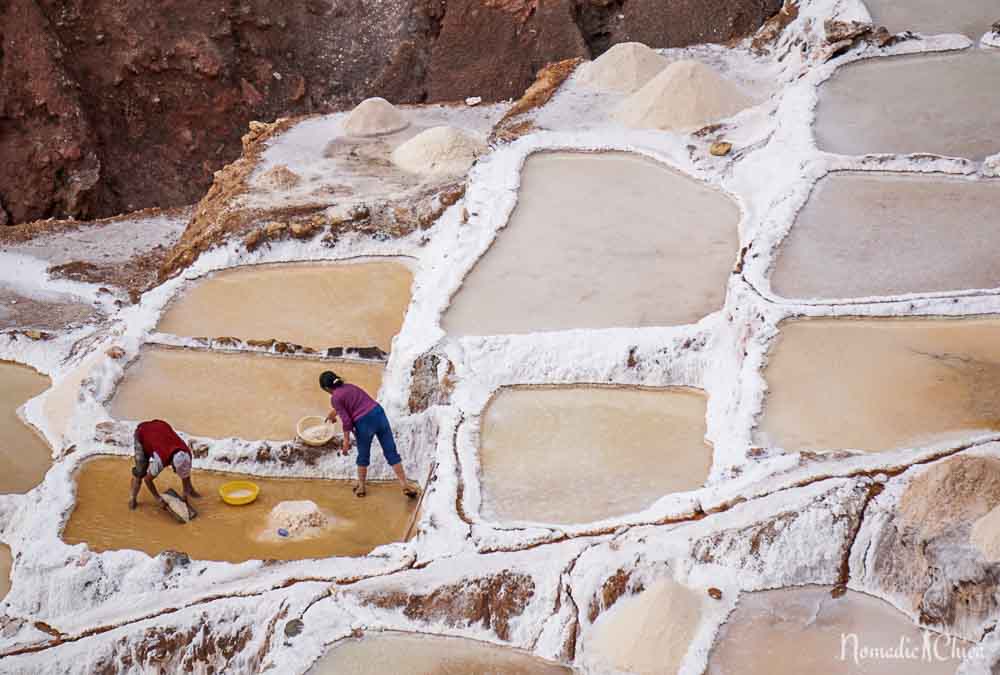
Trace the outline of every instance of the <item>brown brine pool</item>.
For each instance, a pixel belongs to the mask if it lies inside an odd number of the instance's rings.
[[[7,593],[10,591],[11,585],[12,557],[10,549],[7,545],[0,543],[0,602],[2,602]]]
[[[779,446],[789,451],[843,449],[878,452],[962,439],[1000,429],[1000,319],[930,319],[816,319],[784,321],[770,351],[764,375],[768,389],[756,439],[759,444]]]
[[[709,658],[708,675],[799,675],[811,673],[830,675],[940,675],[955,673],[962,659],[957,654],[970,648],[970,644],[934,633],[926,633],[931,650],[924,651],[925,632],[887,602],[851,590],[834,600],[828,587],[807,587],[765,591],[743,594],[737,607],[720,630]]]
[[[704,442],[706,397],[697,390],[681,388],[659,389],[636,389],[608,386],[570,386],[562,387],[520,387],[501,389],[488,405],[481,418],[480,453],[484,516],[499,520],[526,520],[557,523],[584,523],[641,511],[668,493],[697,489],[705,482],[712,463],[711,447]]]
[[[41,482],[52,463],[51,449],[41,435],[23,421],[17,414],[17,410],[25,403],[50,387],[50,380],[29,367],[7,362],[0,362],[0,493],[21,493],[29,491]]]
[[[330,409],[329,395],[319,388],[318,379],[321,372],[329,369],[377,397],[384,366],[353,361],[324,361],[246,353],[215,353],[197,350],[148,347],[128,369],[111,403],[113,417],[126,420],[164,419],[180,430],[193,435],[216,438],[240,438],[254,440],[290,440],[296,436],[296,424],[301,417],[309,415],[326,415]]]
[[[160,332],[189,337],[235,337],[247,340],[275,339],[320,349],[335,346],[361,347],[376,346],[389,352],[392,339],[399,331],[409,304],[413,274],[407,265],[397,260],[388,259],[338,263],[305,263],[260,265],[235,268],[213,273],[198,282],[169,305],[158,326]]]
[[[192,482],[203,497],[192,502],[199,515],[187,524],[180,524],[155,505],[144,485],[139,493],[139,507],[131,512],[128,507],[132,460],[119,457],[101,457],[85,461],[76,473],[76,504],[62,535],[68,544],[85,543],[95,552],[133,548],[154,555],[167,550],[182,551],[193,559],[238,562],[254,559],[286,560],[363,555],[380,545],[403,540],[417,503],[403,495],[396,484],[369,483],[368,495],[362,500],[353,494],[351,481],[265,478],[198,470],[196,459]],[[269,513],[279,502],[311,500],[328,516],[330,526],[320,536],[283,538],[269,524]],[[260,487],[260,497],[248,506],[230,506],[221,501],[218,490],[223,483],[234,480],[251,480]],[[182,495],[181,482],[169,468],[156,479],[157,489],[162,492],[171,487]]]
[[[469,272],[442,320],[443,329],[454,335],[518,334],[566,329],[673,325],[692,323],[721,308],[738,247],[737,228],[740,212],[735,202],[721,192],[642,156],[626,153],[588,153],[554,152],[533,154],[524,163],[516,208],[490,248]]]
[[[977,41],[1000,16],[1000,8],[996,0],[949,0],[945,5],[939,0],[864,0],[876,26],[884,26],[892,33],[910,31],[928,34],[961,33]]]
[[[350,639],[333,645],[325,655],[308,671],[309,675],[360,675],[368,673],[379,673],[399,675],[568,675],[573,672],[570,668],[536,657],[521,651],[467,639],[437,636],[388,632],[384,633],[370,633],[360,640]]]

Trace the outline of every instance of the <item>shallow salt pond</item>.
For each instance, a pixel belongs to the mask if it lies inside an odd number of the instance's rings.
[[[517,207],[491,247],[468,274],[442,320],[443,329],[455,335],[515,334],[568,329],[672,325],[692,323],[722,307],[728,277],[736,259],[739,208],[727,195],[642,156],[625,153],[579,153],[557,152],[532,154],[523,166]]]
[[[933,633],[928,633],[930,650],[924,659],[924,631],[887,602],[851,590],[838,599],[831,598],[829,587],[809,587],[755,592],[742,595],[736,609],[721,629],[709,658],[707,675],[800,675],[804,673],[820,673],[832,675],[941,675],[955,673],[962,659],[954,656],[952,650],[967,650],[972,645]],[[902,658],[875,658],[878,649],[898,650],[903,644]],[[934,647],[942,658],[935,658]]]
[[[945,5],[939,0],[864,0],[875,24],[884,26],[892,33],[910,31],[928,34],[962,33],[976,41],[990,29],[992,23],[1000,17],[1000,8],[996,0],[949,0]]]
[[[783,447],[786,451],[848,449],[877,452],[956,440],[1000,430],[1000,319],[844,319],[785,320],[771,349],[764,375],[768,388],[756,443]]]
[[[382,673],[398,675],[469,675],[473,673],[487,675],[567,675],[573,672],[570,668],[516,650],[467,639],[426,635],[395,633],[369,633],[361,640],[352,639],[336,644],[308,671],[309,675],[349,675],[369,673]]]
[[[236,337],[246,340],[274,339],[321,349],[333,346],[376,347],[389,351],[392,339],[400,330],[409,303],[413,274],[404,263],[387,260],[326,264],[303,263],[248,266],[214,273],[199,281],[170,305],[160,321],[158,331],[186,337]]]
[[[50,379],[28,367],[12,363],[0,362],[0,493],[23,493],[29,491],[41,482],[52,463],[51,449],[38,433],[18,417],[17,411],[24,403],[45,391],[50,385]]]
[[[215,438],[233,437],[254,440],[289,440],[295,437],[296,424],[301,417],[309,415],[326,415],[330,409],[329,395],[319,388],[318,379],[321,372],[328,369],[376,396],[381,383],[383,365],[341,361],[324,361],[253,354],[214,353],[196,350],[161,348],[148,348],[128,369],[111,403],[111,416],[126,420],[164,419],[181,431],[194,435]]]
[[[118,457],[101,457],[86,461],[76,473],[77,490],[76,505],[62,535],[68,544],[85,543],[96,552],[131,548],[155,555],[166,550],[182,551],[194,559],[239,562],[252,559],[293,559],[364,555],[379,545],[402,540],[416,508],[416,501],[406,498],[396,484],[369,483],[368,495],[362,500],[353,495],[351,481],[264,478],[195,469],[191,481],[203,497],[191,501],[199,515],[187,524],[178,523],[154,503],[145,486],[140,489],[138,509],[131,511],[127,507],[132,460]],[[267,527],[269,511],[281,501],[311,500],[333,520],[331,528],[321,536],[312,538],[282,538]],[[248,479],[258,484],[261,496],[248,506],[231,506],[222,502],[217,489],[227,481]],[[160,493],[171,487],[182,495],[181,482],[169,468],[155,480]]]
[[[641,511],[668,493],[698,489],[706,480],[711,464],[711,449],[704,441],[706,397],[693,389],[635,389],[607,386],[504,388],[490,401],[481,418],[480,455],[484,515],[494,520],[523,520],[556,523],[584,523]]]
[[[816,186],[781,247],[771,281],[775,294],[793,298],[850,298],[1000,287],[1000,264],[995,253],[1000,241],[1000,181],[973,181],[939,175],[935,176],[846,172],[827,175]]]
[[[9,591],[11,587],[12,555],[9,547],[0,543],[0,603]]]
[[[816,142],[821,150],[847,155],[861,155],[871,153],[932,153],[980,160],[1000,150],[1000,138],[993,132],[1000,124],[1000,88],[995,86],[1000,77],[1000,53],[975,49],[961,52],[928,55],[873,58],[843,66],[820,88],[815,127]]]

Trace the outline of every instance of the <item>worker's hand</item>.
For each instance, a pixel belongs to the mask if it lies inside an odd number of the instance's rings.
[[[129,509],[134,511],[137,507],[137,500],[135,497],[131,497],[129,501]]]
[[[336,412],[335,411],[331,411],[326,417],[326,422],[332,424],[336,422],[337,418]]]
[[[164,509],[165,510],[169,510],[168,504],[167,504],[166,500],[161,497],[159,497],[158,501],[160,508]]]

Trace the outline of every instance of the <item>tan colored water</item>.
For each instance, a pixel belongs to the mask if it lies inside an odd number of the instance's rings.
[[[830,675],[942,675],[954,673],[962,660],[952,656],[952,649],[969,650],[970,644],[928,632],[928,652],[924,652],[924,632],[903,614],[884,601],[851,590],[837,600],[831,597],[829,587],[811,587],[744,593],[735,611],[721,629],[709,658],[707,675],[801,675],[810,673]],[[889,650],[898,650],[895,659]]]
[[[41,436],[18,417],[16,410],[27,401],[42,393],[49,387],[49,379],[30,368],[12,363],[0,362],[0,493],[21,493],[29,491],[41,482],[52,463],[51,449]]]
[[[847,155],[874,153],[933,153],[979,160],[1000,151],[1000,138],[992,131],[1000,125],[1000,88],[994,86],[1000,77],[1000,54],[989,50],[973,49],[956,53],[869,59],[839,68],[834,76],[822,85],[816,115],[815,133],[820,149]]]
[[[950,0],[943,6],[940,0],[865,0],[866,5],[876,25],[884,25],[893,33],[901,32],[906,30],[928,34],[955,33],[962,33],[976,40],[989,30],[992,23],[998,19],[1000,8],[995,0]]]
[[[144,351],[139,360],[128,368],[111,404],[112,416],[124,420],[164,419],[180,430],[195,435],[216,438],[235,437],[256,440],[289,440],[295,437],[297,420],[306,415],[326,415],[330,409],[329,396],[318,387],[318,376],[326,369],[334,370],[346,380],[356,384],[375,396],[381,383],[383,368],[377,364],[319,361],[252,354],[228,354],[179,349],[151,348]]]
[[[12,555],[9,547],[0,543],[0,601],[2,601],[11,588]]]
[[[336,644],[308,670],[309,675],[364,675],[370,673],[402,675],[568,675],[574,671],[566,667],[535,657],[523,652],[466,639],[436,636],[398,633],[370,633],[360,640],[349,640]]]
[[[171,304],[160,321],[158,331],[183,336],[233,337],[258,340],[276,339],[321,349],[332,346],[377,346],[389,352],[392,339],[400,330],[409,303],[413,274],[405,264],[393,261],[351,263],[259,265],[228,270],[212,274]]]
[[[118,457],[102,457],[86,461],[77,472],[77,502],[63,533],[63,539],[69,544],[86,543],[94,551],[134,549],[154,555],[166,550],[183,551],[194,559],[239,562],[252,559],[294,559],[364,555],[377,546],[403,539],[416,503],[404,496],[395,484],[369,483],[368,495],[362,500],[354,496],[349,481],[251,478],[260,488],[260,497],[247,506],[229,506],[220,500],[218,486],[232,480],[247,480],[245,475],[195,470],[191,479],[203,498],[191,500],[199,515],[187,524],[179,524],[155,504],[145,487],[140,491],[138,508],[134,511],[127,509],[132,460]],[[302,539],[271,537],[266,527],[271,509],[280,502],[309,498],[337,520],[326,536]],[[168,469],[155,481],[160,492],[172,487],[182,494],[180,480]]]
[[[722,193],[648,159],[626,153],[564,153],[537,153],[528,158],[522,171],[518,204],[491,248],[471,270],[441,321],[446,332],[459,335],[505,334],[583,328],[654,326],[692,323],[722,307],[729,274],[736,260],[739,210],[734,202]]]
[[[1000,242],[1000,181],[972,181],[947,177],[891,174],[833,173],[819,182],[782,246],[772,277],[772,287],[779,296],[799,298],[841,298],[999,287],[1000,267],[995,251]]]
[[[756,442],[776,445],[788,450],[855,449],[874,452],[917,446],[937,441],[954,440],[1000,429],[1000,319],[949,320],[943,319],[815,319],[786,321],[780,325],[781,333],[772,347],[764,375],[769,388]]]
[[[659,390],[580,386],[576,387],[519,388],[502,389],[488,405],[482,416],[480,455],[485,512],[492,518],[562,523],[590,522],[642,510],[669,493],[696,489],[705,482],[711,465],[711,448],[704,442],[706,399],[699,391],[679,388]]]

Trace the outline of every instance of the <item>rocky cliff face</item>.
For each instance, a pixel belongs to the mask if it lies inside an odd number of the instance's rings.
[[[166,207],[194,203],[208,190],[214,172],[240,155],[240,137],[249,121],[343,107],[376,93],[396,102],[445,101],[476,95],[492,100],[519,96],[545,63],[569,57],[592,57],[618,41],[637,40],[661,47],[730,39],[753,31],[781,5],[777,0],[666,3],[629,0],[320,0],[276,4],[265,0],[122,0],[117,2],[72,0],[3,0],[0,4],[0,166],[0,225],[52,217],[95,218],[152,206]]]

